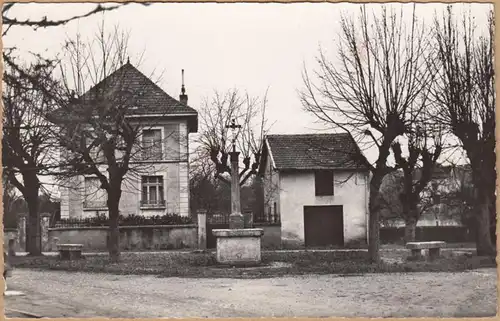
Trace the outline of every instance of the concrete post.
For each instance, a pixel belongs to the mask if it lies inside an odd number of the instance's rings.
[[[197,211],[198,231],[198,248],[203,250],[207,248],[207,211],[205,210],[199,210]]]
[[[229,219],[229,229],[244,229],[244,219],[241,213],[240,197],[239,174],[239,152],[234,151],[230,153],[231,167],[231,213]]]
[[[51,246],[49,242],[49,234],[50,220],[51,214],[49,213],[41,213],[40,216],[41,241],[41,246],[42,252],[46,252],[51,250]]]
[[[27,213],[19,213],[18,216],[18,233],[19,245],[20,251],[25,252],[26,250],[26,231],[27,217]]]
[[[15,257],[16,255],[16,248],[15,250],[16,244],[16,240],[14,239],[8,239],[8,253],[9,257]]]
[[[6,250],[10,258],[16,256],[16,249],[18,246],[18,232],[17,228],[14,229],[6,228],[4,230],[4,251]]]

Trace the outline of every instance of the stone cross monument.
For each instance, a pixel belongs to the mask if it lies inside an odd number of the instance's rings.
[[[233,119],[230,125],[226,125],[226,129],[227,128],[233,129],[232,150],[230,153],[231,169],[231,213],[229,217],[229,229],[240,229],[244,228],[244,220],[243,216],[241,212],[240,193],[239,161],[239,152],[236,151],[236,135],[235,130],[241,128],[241,125],[237,125],[235,119]]]
[[[236,135],[235,130],[242,127],[236,124],[235,118],[230,124],[225,127],[233,130],[232,152],[230,152],[231,168],[231,213],[229,216],[229,229],[215,229],[212,232],[217,239],[217,251],[216,258],[218,263],[229,265],[237,265],[260,264],[261,260],[261,238],[263,234],[263,229],[256,229],[244,228],[244,217],[241,212],[240,197],[239,157],[239,152],[236,151]]]

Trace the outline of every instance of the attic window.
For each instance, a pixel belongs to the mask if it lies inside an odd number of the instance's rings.
[[[162,135],[160,129],[149,129],[147,130],[143,130],[142,135],[142,143],[144,160],[162,160]]]
[[[319,170],[314,172],[315,178],[315,195],[318,196],[330,196],[334,195],[334,175],[332,170]]]

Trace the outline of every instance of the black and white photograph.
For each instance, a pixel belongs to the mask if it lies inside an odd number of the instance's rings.
[[[194,318],[393,317],[464,318],[497,316],[497,301],[495,53],[495,12],[493,3],[326,3],[174,3],[170,2],[84,3],[8,3],[2,5],[3,82],[2,147],[4,317],[11,318]]]

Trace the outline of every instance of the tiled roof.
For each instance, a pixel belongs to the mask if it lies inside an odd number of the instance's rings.
[[[99,95],[103,96],[106,95],[116,102],[118,108],[126,110],[127,115],[140,116],[184,116],[188,117],[189,126],[191,131],[197,131],[197,111],[173,98],[166,93],[150,79],[128,62],[96,85],[90,89],[80,97],[77,103],[73,103],[67,110],[62,110],[54,115],[60,114],[67,118],[71,118],[78,117],[79,112],[85,113],[96,106],[100,106],[96,102],[96,98],[100,98],[98,94],[106,89],[106,93]]]
[[[366,169],[361,160],[363,157],[356,143],[350,134],[342,133],[338,134],[312,134],[290,135],[268,135],[266,138],[272,158],[277,169],[286,170],[325,169]]]
[[[107,84],[108,89],[134,93],[134,97],[133,106],[123,106],[126,107],[133,107],[133,113],[138,115],[157,114],[175,115],[176,114],[197,114],[196,110],[184,104],[173,98],[166,93],[156,84],[131,64],[128,62],[113,73],[93,87],[82,96],[83,100],[91,101],[92,97],[96,97],[96,92]]]

